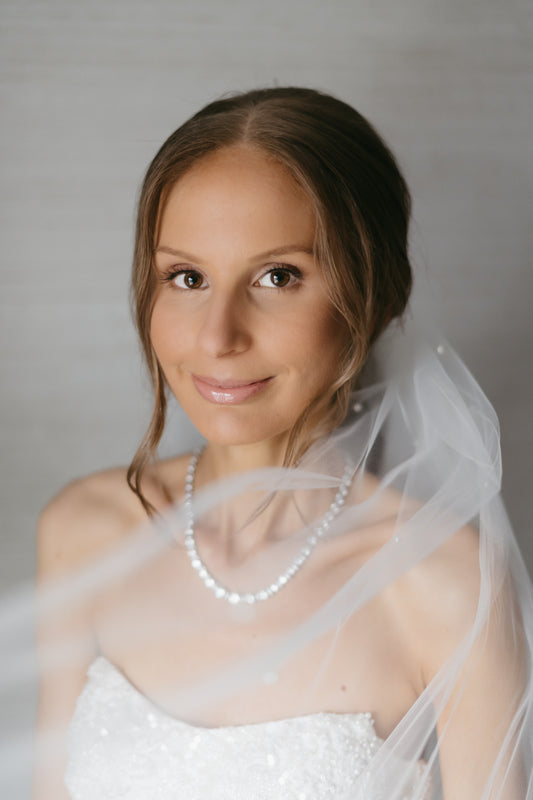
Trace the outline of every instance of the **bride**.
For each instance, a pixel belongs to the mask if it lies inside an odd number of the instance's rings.
[[[156,397],[151,423],[129,469],[108,470],[69,485],[42,513],[39,535],[39,586],[44,599],[38,634],[42,670],[34,800],[266,798],[464,799],[531,797],[531,588],[499,498],[500,472],[497,420],[478,386],[449,346],[401,325],[412,285],[407,243],[410,202],[408,190],[390,151],[367,121],[345,103],[311,89],[276,88],[229,97],[208,105],[171,135],[150,164],[140,195],[132,283],[137,326]],[[155,458],[171,392],[205,440],[195,452],[165,460]]]

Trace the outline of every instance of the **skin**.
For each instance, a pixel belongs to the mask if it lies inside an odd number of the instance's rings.
[[[201,160],[173,187],[162,215],[155,262],[159,283],[154,302],[151,329],[152,343],[173,394],[209,444],[203,460],[211,465],[212,477],[258,465],[281,464],[290,428],[313,399],[324,392],[335,380],[344,332],[334,314],[313,254],[315,215],[307,197],[285,168],[255,149],[241,146],[225,149]],[[242,402],[214,402],[199,393],[194,376],[204,376],[216,384],[268,380],[266,387]]]
[[[282,464],[289,431],[314,398],[324,393],[336,378],[339,354],[345,335],[331,305],[314,255],[315,217],[309,199],[284,167],[254,148],[240,146],[225,149],[201,160],[172,188],[161,216],[154,262],[158,283],[153,303],[151,330],[152,344],[173,394],[208,443],[198,467],[197,485],[255,467]],[[235,536],[254,507],[241,500],[236,508],[228,505],[217,519],[219,540],[233,559],[253,553],[270,534],[273,508],[254,526],[248,526],[241,537]]]
[[[172,391],[208,442],[197,469],[197,488],[219,477],[254,467],[281,463],[288,432],[307,404],[332,381],[342,337],[313,256],[314,216],[306,196],[284,169],[257,150],[238,146],[203,159],[174,186],[162,214],[155,258],[158,281],[152,316],[152,342]],[[70,604],[39,628],[39,641],[45,645],[81,639],[76,659],[51,673],[44,671],[40,695],[39,728],[66,729],[95,654],[102,651],[140,691],[173,716],[180,716],[179,703],[163,691],[168,685],[180,690],[208,668],[216,675],[224,664],[291,630],[337,591],[391,537],[391,522],[399,512],[401,498],[391,490],[382,495],[378,523],[322,542],[302,571],[279,594],[257,608],[256,615],[238,625],[197,578],[182,547],[172,546],[138,573],[86,602]],[[389,735],[458,644],[475,615],[479,584],[476,532],[465,528],[428,558],[373,598],[339,630],[323,635],[285,665],[275,684],[246,687],[236,695],[196,712],[192,722],[208,726],[231,725],[290,717],[325,710],[339,712],[371,711],[382,739]],[[92,475],[67,487],[44,511],[39,526],[38,573],[41,584],[63,578],[129,541],[132,530],[146,519],[137,499],[126,486],[124,468]],[[502,676],[508,674],[506,633],[489,630],[483,652],[474,654],[472,675],[441,754],[445,799],[468,800],[480,795],[469,765],[493,762],[483,734],[505,718],[510,702]],[[230,503],[217,520],[213,536],[198,530],[202,553],[218,577],[235,587],[254,556],[269,551],[276,514],[286,510],[273,504],[250,526],[241,525],[248,512]],[[145,492],[156,508],[182,498],[189,455],[160,463],[147,473]],[[34,800],[67,799],[63,783],[65,753],[58,750],[55,759],[43,758],[36,769]],[[269,379],[260,391],[235,402],[212,402],[193,376],[215,379],[230,396],[231,384]],[[132,621],[151,636],[149,644],[122,636]],[[376,488],[369,475],[358,487],[362,501]],[[446,711],[438,722],[440,730],[446,722]],[[287,285],[270,288],[276,280]]]

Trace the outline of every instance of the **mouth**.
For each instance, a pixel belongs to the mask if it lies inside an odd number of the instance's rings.
[[[192,380],[199,394],[205,399],[212,403],[229,405],[242,403],[250,398],[255,396],[265,389],[273,379],[273,376],[257,380],[222,380],[206,376],[200,376],[192,374]]]

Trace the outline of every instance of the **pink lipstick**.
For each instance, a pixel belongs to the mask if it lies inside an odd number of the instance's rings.
[[[255,381],[244,381],[228,380],[220,381],[214,378],[203,376],[192,375],[192,379],[195,386],[200,395],[205,399],[216,404],[224,404],[228,405],[241,403],[258,394],[270,383],[273,377]]]

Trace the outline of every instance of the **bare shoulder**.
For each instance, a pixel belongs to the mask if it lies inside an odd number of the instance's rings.
[[[147,515],[140,502],[128,485],[126,477],[127,467],[119,467],[98,472],[72,482],[65,487],[49,502],[40,515],[37,538],[38,552],[38,574],[41,579],[80,567],[120,541],[145,522]],[[148,469],[143,479],[143,489],[147,498],[156,508],[161,509],[179,496],[179,487],[183,484],[188,457],[183,456],[159,462]]]
[[[122,467],[101,472],[73,481],[64,488],[49,502],[40,515],[37,540],[38,550],[38,569],[41,577],[66,571],[80,566],[117,538],[124,530],[140,521],[140,513],[136,507],[138,503],[126,483],[126,470]]]
[[[434,621],[438,618],[451,622],[455,618],[462,621],[466,612],[475,610],[479,592],[479,532],[472,526],[464,525],[449,537],[443,537],[443,541],[392,585],[396,598],[418,610],[420,615],[426,614]],[[414,498],[410,498],[391,487],[383,488],[379,480],[367,472],[362,487],[362,499],[366,500],[374,494],[379,494],[379,501],[375,505],[375,525],[380,533],[372,532],[372,554],[384,545],[394,534],[399,518],[405,520],[419,511],[420,503]],[[373,522],[371,512],[369,516]]]
[[[472,526],[463,526],[412,569],[406,577],[404,590],[422,607],[420,613],[432,619],[434,624],[438,620],[449,625],[456,623],[459,628],[470,623],[476,610],[480,585],[479,548],[479,532]]]
[[[399,612],[403,617],[404,636],[410,642],[427,683],[446,659],[456,648],[473,623],[477,609],[480,589],[479,532],[471,526],[464,526],[406,573],[391,590]]]

